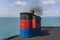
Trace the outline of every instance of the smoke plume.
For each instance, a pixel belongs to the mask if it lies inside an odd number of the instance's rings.
[[[42,8],[39,4],[39,1],[38,0],[34,0],[32,6],[31,5],[30,10],[33,10],[34,11],[36,15],[41,16],[42,14]]]

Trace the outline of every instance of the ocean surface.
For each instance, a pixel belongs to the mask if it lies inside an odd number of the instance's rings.
[[[19,35],[19,20],[21,20],[17,17],[1,17],[0,20],[0,40],[2,40],[2,39],[10,37],[15,35]],[[55,27],[59,27],[60,25],[60,17],[43,17],[45,18],[41,18],[41,26],[44,26],[49,27],[50,26]]]
[[[19,34],[19,18],[14,18],[8,17],[10,18],[7,17],[5,18],[0,18],[0,40],[4,39],[5,38],[6,38]]]

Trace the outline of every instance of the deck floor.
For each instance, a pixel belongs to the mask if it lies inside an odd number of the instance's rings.
[[[26,38],[22,38],[20,39],[19,36],[19,35],[14,36],[9,38],[4,39],[4,40],[60,40],[60,28],[56,28],[52,27],[48,28],[50,27],[46,28],[48,27],[44,28],[42,28],[42,33],[39,34],[34,36],[35,37]]]

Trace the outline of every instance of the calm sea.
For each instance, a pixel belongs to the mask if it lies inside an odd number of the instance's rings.
[[[0,40],[2,40],[2,39],[10,37],[15,35],[19,35],[19,21],[20,19],[16,17],[7,17],[5,18],[0,18]],[[60,17],[45,17],[47,18],[42,18],[41,21],[41,25],[44,26],[60,26]]]
[[[5,38],[6,38],[19,34],[19,18],[14,18],[8,17],[10,18],[6,17],[8,18],[0,18],[0,40],[1,40]]]

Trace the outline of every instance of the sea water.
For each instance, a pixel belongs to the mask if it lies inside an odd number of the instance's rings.
[[[14,17],[8,17],[4,18],[0,18],[0,40],[4,39],[5,38],[11,37],[12,36],[20,34],[19,33],[19,18],[14,18],[16,17],[12,18]]]
[[[59,27],[60,25],[60,17],[45,17],[41,19],[41,26],[52,27]]]
[[[20,18],[16,17],[1,17],[0,20],[0,40],[2,40],[2,39],[10,37],[15,35],[19,35],[20,27],[19,26],[19,22]],[[60,17],[43,17],[45,18],[41,18],[41,26],[43,26],[48,27],[46,26],[50,27],[49,26],[55,27],[56,25],[56,27],[60,26]]]

